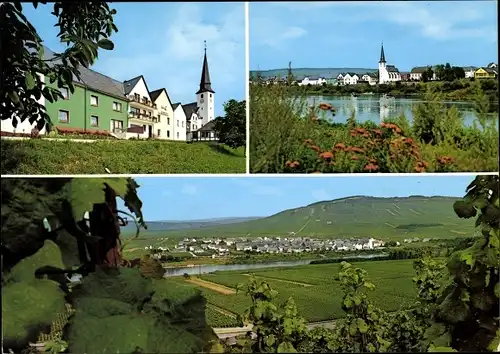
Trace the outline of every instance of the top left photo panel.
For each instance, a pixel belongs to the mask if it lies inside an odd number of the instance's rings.
[[[160,174],[233,174],[246,172],[246,104],[245,3],[87,2],[59,2],[43,4],[13,2],[0,4],[1,66],[1,175]]]

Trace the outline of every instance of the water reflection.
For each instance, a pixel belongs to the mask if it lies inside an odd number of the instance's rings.
[[[248,264],[218,264],[196,265],[189,267],[179,267],[165,268],[165,277],[181,276],[185,274],[192,275],[196,275],[210,273],[218,271],[245,270],[278,267],[286,267],[310,264],[311,260],[296,260],[294,261],[284,261],[264,263]],[[349,256],[348,258],[368,259],[386,256],[387,255],[382,253],[380,254],[369,254],[353,256]],[[339,258],[345,258],[344,256]]]
[[[405,98],[395,98],[380,96],[361,96],[357,97],[347,96],[326,96],[319,95],[315,96],[308,96],[307,101],[308,106],[316,106],[321,103],[328,103],[332,105],[336,108],[336,114],[333,115],[329,112],[325,112],[327,118],[334,122],[345,123],[354,111],[356,115],[356,120],[360,122],[373,121],[371,122],[379,123],[389,118],[395,118],[403,114],[407,117],[410,122],[413,120],[413,108],[416,104],[424,102],[420,100]],[[455,106],[464,119],[464,124],[470,126],[477,119],[471,102],[453,101],[445,101],[444,104],[449,107]],[[497,119],[497,114],[490,115]]]

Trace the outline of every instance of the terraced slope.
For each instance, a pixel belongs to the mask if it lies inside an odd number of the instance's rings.
[[[180,230],[168,232],[164,235],[178,236],[209,237],[215,236],[222,237],[230,237],[247,236],[251,237],[266,236],[287,236],[294,232],[296,236],[313,237],[347,238],[352,237],[376,237],[386,239],[402,239],[412,237],[434,237],[447,238],[471,235],[474,229],[473,221],[459,219],[455,214],[452,206],[456,198],[439,196],[433,197],[416,196],[396,198],[381,198],[361,196],[355,196],[336,200],[319,202],[303,207],[287,210],[265,218],[227,225],[221,225],[193,230]]]

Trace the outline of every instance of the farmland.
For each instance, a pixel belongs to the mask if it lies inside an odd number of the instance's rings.
[[[324,264],[257,270],[252,273],[260,280],[266,281],[271,287],[279,292],[278,301],[283,302],[291,296],[297,304],[300,313],[310,322],[329,320],[341,318],[343,314],[341,307],[342,292],[335,278],[340,268],[340,264]],[[368,277],[377,287],[369,296],[375,304],[388,311],[394,311],[405,305],[410,305],[416,297],[416,293],[412,280],[414,273],[411,260],[357,262],[356,265],[368,271]],[[237,293],[233,295],[226,295],[204,287],[198,286],[207,299],[209,307],[213,306],[238,314],[242,314],[244,310],[250,306],[250,299],[243,293]],[[201,279],[228,287],[235,288],[238,284],[249,282],[248,271],[228,271],[199,276]],[[229,316],[224,315],[212,308],[206,312],[208,322],[214,326],[223,327],[234,326],[235,320]],[[184,278],[165,279],[164,281],[173,284],[188,284]]]

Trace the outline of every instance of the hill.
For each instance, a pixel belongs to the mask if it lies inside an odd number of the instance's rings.
[[[196,220],[176,221],[146,221],[148,228],[147,233],[151,234],[152,233],[158,234],[162,231],[178,230],[191,229],[189,230],[213,226],[240,223],[256,219],[259,217],[228,217],[226,218],[220,218]],[[131,221],[129,221],[128,225],[121,228],[122,233],[136,232],[136,225]]]
[[[340,238],[371,237],[386,239],[402,239],[412,237],[433,237],[446,238],[468,236],[474,232],[474,221],[460,219],[455,215],[452,205],[459,198],[437,196],[433,197],[416,196],[406,197],[382,198],[359,196],[354,196],[335,200],[319,202],[303,207],[286,210],[268,217],[227,225],[210,226],[194,230],[188,229],[166,232],[164,236],[193,237],[231,237],[286,236],[293,232],[297,236]]]
[[[379,69],[361,68],[292,68],[292,72],[295,77],[300,79],[307,76],[313,76],[329,78],[333,78],[338,76],[338,74],[346,72],[362,73],[377,72]],[[261,70],[250,70],[250,77],[256,77],[259,72],[262,78],[281,76],[279,77],[286,77],[288,71],[287,67],[283,69]]]

